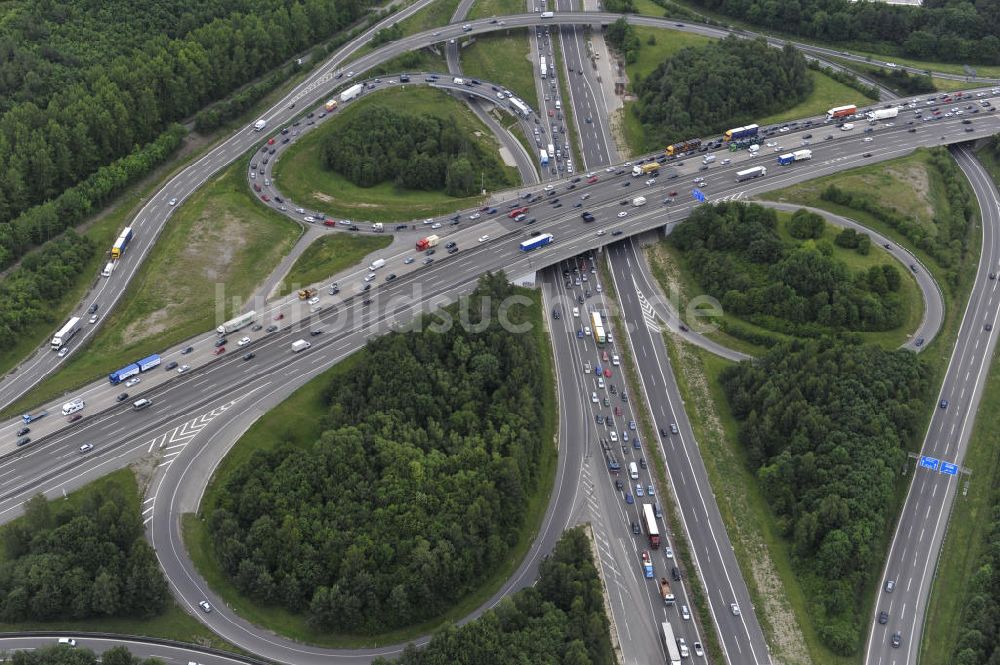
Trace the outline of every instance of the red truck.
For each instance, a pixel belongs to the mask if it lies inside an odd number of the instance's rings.
[[[336,221],[332,219],[324,219],[323,224],[325,226],[331,227],[336,226]]]
[[[431,235],[421,239],[416,242],[416,249],[419,251],[423,251],[437,245],[440,239],[437,235]]]
[[[514,219],[519,215],[527,213],[529,209],[528,207],[519,207],[521,208],[516,208],[511,211],[508,215],[509,218]]]

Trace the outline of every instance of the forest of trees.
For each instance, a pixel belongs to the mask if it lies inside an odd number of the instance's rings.
[[[125,646],[117,646],[104,651],[99,656],[87,648],[71,648],[59,645],[53,645],[48,647],[27,651],[15,651],[7,653],[9,665],[163,665],[164,661],[158,658],[141,659],[131,654]]]
[[[649,140],[664,145],[696,136],[712,135],[794,106],[805,99],[814,89],[803,54],[791,46],[780,49],[770,47],[763,38],[748,40],[731,36],[702,46],[682,49],[666,60],[645,78],[635,82],[633,87],[638,99],[633,107]]]
[[[860,646],[868,608],[859,606],[866,588],[870,589],[885,552],[882,546],[894,519],[895,491],[907,450],[918,436],[929,396],[929,370],[912,352],[890,351],[831,338],[779,344],[759,359],[727,368],[720,378],[730,407],[740,424],[739,439],[790,550],[807,602],[807,609],[823,643],[837,654],[853,655]]]
[[[725,310],[771,330],[792,334],[812,336],[835,331],[872,331],[892,329],[901,325],[905,312],[899,292],[902,278],[896,266],[885,264],[852,274],[844,262],[832,256],[833,248],[829,241],[807,242],[789,246],[777,232],[778,221],[775,211],[758,205],[726,202],[710,206],[700,206],[668,236],[670,242],[682,252],[685,265],[706,292],[720,301]],[[822,219],[818,225],[810,212],[800,211],[790,224],[792,236],[815,238],[823,232]],[[854,234],[854,247],[858,250],[858,234]]]
[[[924,0],[920,6],[903,6],[877,2],[854,2],[846,0],[693,0],[697,5],[753,24],[783,33],[789,33],[823,41],[857,44],[868,50],[885,45],[909,57],[959,63],[1000,64],[1000,0]]]
[[[118,486],[112,486],[89,493],[78,506],[51,504],[40,494],[26,503],[24,517],[3,527],[4,558],[0,563],[0,620],[8,623],[111,617],[143,618],[158,615],[170,601],[167,584],[152,549],[144,538],[140,513],[133,512]]]
[[[21,264],[10,270],[0,281],[0,352],[10,350],[16,346],[23,331],[32,325],[42,322],[56,324],[51,304],[60,298],[76,284],[79,275],[96,250],[92,241],[70,230],[61,237],[48,243],[39,250],[26,256]]]
[[[456,324],[443,333],[432,330],[378,337],[368,342],[365,361],[326,388],[328,409],[319,438],[306,450],[283,446],[257,453],[228,476],[217,507],[206,516],[220,564],[244,595],[306,615],[316,628],[344,632],[379,632],[437,616],[478,586],[508,554],[520,535],[528,499],[536,490],[543,447],[552,443],[541,439],[543,381],[536,335],[505,332],[496,315],[501,302],[515,291],[503,274],[485,275],[469,301],[470,326],[476,326],[484,309],[490,318],[481,332]],[[507,313],[510,322],[535,322],[539,312],[517,304]]]
[[[978,567],[969,582],[968,599],[963,603],[958,643],[955,650],[954,665],[997,665],[1000,661],[1000,487],[994,487],[989,515],[983,517],[990,520],[990,529],[986,532]]]
[[[279,4],[265,0],[207,0],[195,3],[184,0],[114,0],[97,4],[83,0],[25,0],[7,8],[0,30],[0,167],[0,227],[31,207],[54,197],[142,145],[153,142],[173,122],[185,118],[355,20],[366,10],[368,0],[344,0],[334,3],[317,0],[291,0]]]
[[[324,165],[342,175],[355,185],[367,188],[389,180],[402,189],[442,191],[451,196],[468,196],[479,192],[482,182],[490,190],[512,185],[497,155],[489,153],[476,142],[475,137],[466,135],[453,118],[440,118],[415,114],[404,110],[375,105],[363,114],[355,115],[338,127],[338,132],[328,135],[323,146]]]
[[[612,665],[617,662],[610,638],[609,625],[605,611],[601,582],[591,554],[590,543],[581,526],[563,533],[552,554],[541,562],[537,583],[503,599],[498,605],[474,621],[459,627],[451,626],[435,634],[428,645],[418,649],[409,645],[398,659],[376,658],[371,665],[466,665],[489,664]]]
[[[827,185],[820,194],[822,199],[840,205],[864,211],[896,230],[932,257],[945,269],[947,280],[952,286],[957,285],[960,279],[959,270],[967,258],[974,223],[978,216],[978,207],[963,174],[945,148],[930,148],[929,176],[937,175],[943,180],[947,209],[935,208],[932,231],[924,223],[897,209],[885,207],[883,201],[876,192],[855,190],[847,191],[834,184]]]

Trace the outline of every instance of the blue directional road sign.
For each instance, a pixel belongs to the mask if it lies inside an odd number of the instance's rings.
[[[699,202],[705,202],[705,195],[699,189],[695,188],[692,191],[692,195],[694,199],[695,199]]]
[[[949,463],[945,462],[941,462],[940,468],[940,472],[944,474],[953,475],[957,475],[959,468],[956,464]]]
[[[921,456],[919,463],[921,467],[931,470],[937,470],[940,462],[938,459],[926,456]]]

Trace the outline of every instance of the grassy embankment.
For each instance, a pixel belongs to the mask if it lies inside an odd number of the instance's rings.
[[[827,665],[847,665],[856,659],[834,655],[819,642],[817,627],[812,624],[806,609],[811,601],[801,580],[796,576],[788,546],[737,440],[739,427],[731,415],[717,378],[728,362],[688,345],[678,344],[669,333],[666,338],[680,386],[727,529],[773,652],[782,662]],[[879,191],[881,200],[894,202],[932,227],[936,215],[948,210],[942,183],[934,172],[924,172],[921,163],[927,156],[919,154],[876,167],[868,167],[833,176],[841,187],[855,191]],[[934,383],[939,383],[955,340],[964,303],[971,285],[967,276],[954,288],[947,286],[944,268],[863,212],[830,205],[818,200],[818,194],[824,184],[825,178],[773,193],[772,197],[827,208],[871,226],[916,253],[942,286],[947,312],[941,333],[920,354],[931,366]],[[661,287],[675,286],[686,300],[686,285],[676,264],[658,245],[652,258]],[[856,602],[860,613],[869,614],[876,590],[870,583]],[[897,513],[910,477],[900,478],[891,514]],[[974,265],[979,252],[978,225],[967,261]],[[879,535],[877,548],[884,551],[892,534],[889,530]],[[923,412],[925,421],[933,409],[933,394]],[[872,570],[872,580],[880,572]],[[972,269],[961,272],[971,276]]]
[[[4,412],[20,413],[28,406],[47,401],[110,372],[130,361],[161,350],[215,327],[217,291],[230,304],[234,298],[244,301],[288,252],[301,234],[301,227],[260,203],[244,180],[248,158],[242,158],[205,185],[176,210],[114,311],[103,310],[104,324],[96,337],[69,357],[62,370],[40,384]],[[123,261],[129,266],[128,253]]]
[[[424,623],[377,636],[335,635],[318,632],[308,626],[303,616],[294,614],[281,607],[260,605],[240,593],[222,570],[212,551],[211,537],[201,516],[190,514],[183,516],[183,534],[192,560],[213,591],[221,596],[241,617],[294,639],[324,646],[346,648],[405,642],[464,617],[488,599],[507,580],[520,564],[538,533],[551,493],[557,461],[555,442],[558,430],[553,362],[550,345],[542,317],[541,297],[537,291],[519,290],[535,303],[530,332],[537,336],[541,356],[538,366],[544,373],[543,403],[545,416],[541,437],[554,444],[538,462],[542,467],[540,486],[529,500],[520,537],[503,564],[482,580],[480,589],[464,598],[445,615]],[[364,361],[367,351],[361,350],[306,384],[256,422],[232,449],[220,465],[206,490],[201,507],[201,514],[215,505],[230,473],[259,449],[270,449],[282,442],[305,449],[314,441],[322,430],[322,417],[325,412],[321,394],[327,384],[350,371],[353,366]]]
[[[106,617],[83,620],[62,619],[50,622],[40,622],[0,623],[0,632],[47,631],[112,633],[163,638],[233,651],[239,650],[219,638],[200,622],[182,609],[171,599],[165,612],[151,619],[135,619],[120,617]],[[140,495],[135,475],[130,468],[115,471],[73,492],[54,506],[54,514],[65,507],[78,507],[93,494],[117,486],[129,503],[129,507],[137,516],[140,512]],[[0,528],[0,541],[3,540],[3,529],[8,528],[12,522]],[[5,559],[5,552],[0,547],[0,562]]]
[[[391,235],[358,236],[341,233],[333,233],[317,239],[299,256],[279,286],[278,293],[284,295],[301,286],[316,283],[359,263],[366,255],[389,246],[393,240]]]
[[[492,134],[464,104],[444,92],[424,87],[401,88],[397,87],[367,95],[352,103],[334,118],[292,144],[274,169],[274,177],[291,200],[335,217],[388,222],[435,216],[463,208],[477,206],[480,196],[460,198],[450,197],[440,191],[399,190],[390,181],[368,188],[358,187],[338,174],[324,168],[322,164],[322,144],[327,137],[333,135],[343,123],[378,106],[403,108],[417,115],[454,119],[464,132],[499,160],[498,147]],[[505,166],[511,183],[518,182],[516,169]]]
[[[953,657],[955,645],[962,630],[962,608],[968,597],[968,584],[977,570],[991,523],[991,492],[1000,482],[1000,448],[996,444],[1000,423],[1000,353],[995,352],[990,366],[988,378],[962,465],[972,471],[972,476],[961,476],[945,539],[938,562],[928,604],[920,656],[921,663],[946,663]],[[986,150],[981,150],[978,155],[995,182],[1000,186],[1000,162]]]
[[[644,78],[654,71],[664,60],[683,48],[691,46],[701,46],[711,41],[710,38],[678,31],[637,26],[636,31],[642,45],[636,62],[626,67],[630,87],[638,79]],[[756,120],[757,124],[765,125],[803,117],[822,114],[828,109],[851,100],[863,105],[869,101],[857,91],[819,72],[808,70],[814,82],[814,90],[806,100],[780,112]],[[649,142],[633,109],[635,102],[627,102],[623,110],[623,125],[625,138],[633,155],[663,148]],[[649,36],[655,37],[655,44],[649,45]]]

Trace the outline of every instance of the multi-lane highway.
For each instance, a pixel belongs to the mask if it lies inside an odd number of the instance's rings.
[[[601,172],[597,184],[569,189],[563,181],[551,197],[537,191],[540,200],[532,202],[535,230],[555,233],[556,245],[525,255],[515,245],[531,231],[499,215],[449,234],[461,245],[460,254],[429,264],[402,262],[411,252],[386,257],[402,276],[399,281],[378,288],[370,305],[358,298],[361,271],[336,307],[314,315],[312,327],[334,326],[334,319],[351,318],[336,336],[325,333],[313,349],[289,362],[288,342],[302,334],[291,325],[271,335],[253,335],[251,346],[259,355],[252,363],[233,357],[207,363],[210,335],[196,341],[200,364],[187,376],[161,374],[162,380],[142,383],[144,394],[154,397],[154,408],[137,414],[121,406],[95,413],[103,405],[110,405],[117,389],[99,383],[87,388],[90,416],[72,427],[55,417],[40,423],[42,438],[17,457],[0,462],[0,477],[4,482],[0,511],[4,520],[17,513],[25,497],[41,489],[50,493],[74,487],[142,455],[161,455],[170,462],[151,501],[151,529],[160,536],[158,548],[182,556],[176,521],[179,511],[190,510],[211,468],[186,441],[199,440],[199,450],[223,451],[211,437],[182,436],[218,426],[220,439],[235,440],[234,431],[316,373],[362,344],[375,330],[365,323],[381,321],[402,306],[412,315],[412,306],[467,291],[481,271],[503,267],[512,275],[526,274],[626,234],[652,229],[664,223],[662,199],[676,198],[669,221],[681,221],[693,205],[669,194],[672,189],[687,191],[698,164],[693,160],[646,188],[626,175]],[[713,199],[749,195],[861,164],[906,154],[916,146],[958,142],[998,131],[996,114],[981,113],[967,134],[959,116],[930,123],[917,122],[912,135],[901,121],[898,127],[878,126],[869,144],[856,135],[814,126],[811,131],[832,132],[830,141],[814,145],[814,160],[782,170],[770,163],[767,177],[734,185],[734,172],[749,165],[746,154],[733,154],[733,165],[710,168],[704,190]],[[210,175],[254,145],[262,136],[243,130],[170,182],[143,211],[134,226],[150,222],[140,235],[147,239],[129,249],[137,267],[171,210],[169,199],[182,201]],[[296,662],[327,657],[329,650],[310,651],[281,641],[219,609],[210,620],[219,633],[261,655]],[[329,93],[335,67],[350,52],[345,48],[266,115],[269,132]],[[505,590],[531,582],[531,566],[569,520],[565,514],[573,504],[567,493],[558,492],[533,555]],[[433,38],[426,33],[401,40],[351,63],[360,72],[411,47],[461,35],[459,26],[449,26]],[[742,662],[736,654],[751,653],[755,662],[762,662],[751,634],[754,617],[736,622],[734,642],[727,642],[731,621],[717,626],[731,662]],[[533,15],[505,18],[507,27],[598,22],[617,15],[559,13],[552,20]],[[193,604],[209,593],[187,563],[170,573],[177,595]],[[642,209],[624,205],[640,186],[651,203]],[[104,441],[94,453],[81,458],[77,452],[81,442]],[[782,135],[786,150],[796,146],[808,129]],[[581,208],[595,213],[599,223],[584,225],[579,218]],[[479,21],[472,26],[472,35],[499,28]],[[0,437],[10,437],[15,423],[0,427]],[[43,376],[47,370],[41,366],[31,376]],[[182,465],[190,474],[171,471]],[[749,639],[738,637],[740,624]],[[561,209],[550,202],[562,197]],[[740,592],[730,584],[735,599]],[[552,517],[563,510],[563,519]]]
[[[968,149],[958,147],[953,153],[968,178],[980,204],[983,234],[982,251],[970,299],[964,312],[956,343],[920,453],[883,570],[866,647],[865,662],[870,665],[910,664],[917,661],[929,595],[947,522],[962,476],[962,464],[996,344],[997,325],[1000,318],[1000,290],[991,275],[996,273],[1000,264],[1000,195],[990,177]],[[893,647],[894,635],[898,635],[898,647]],[[885,611],[884,623],[879,617]]]

